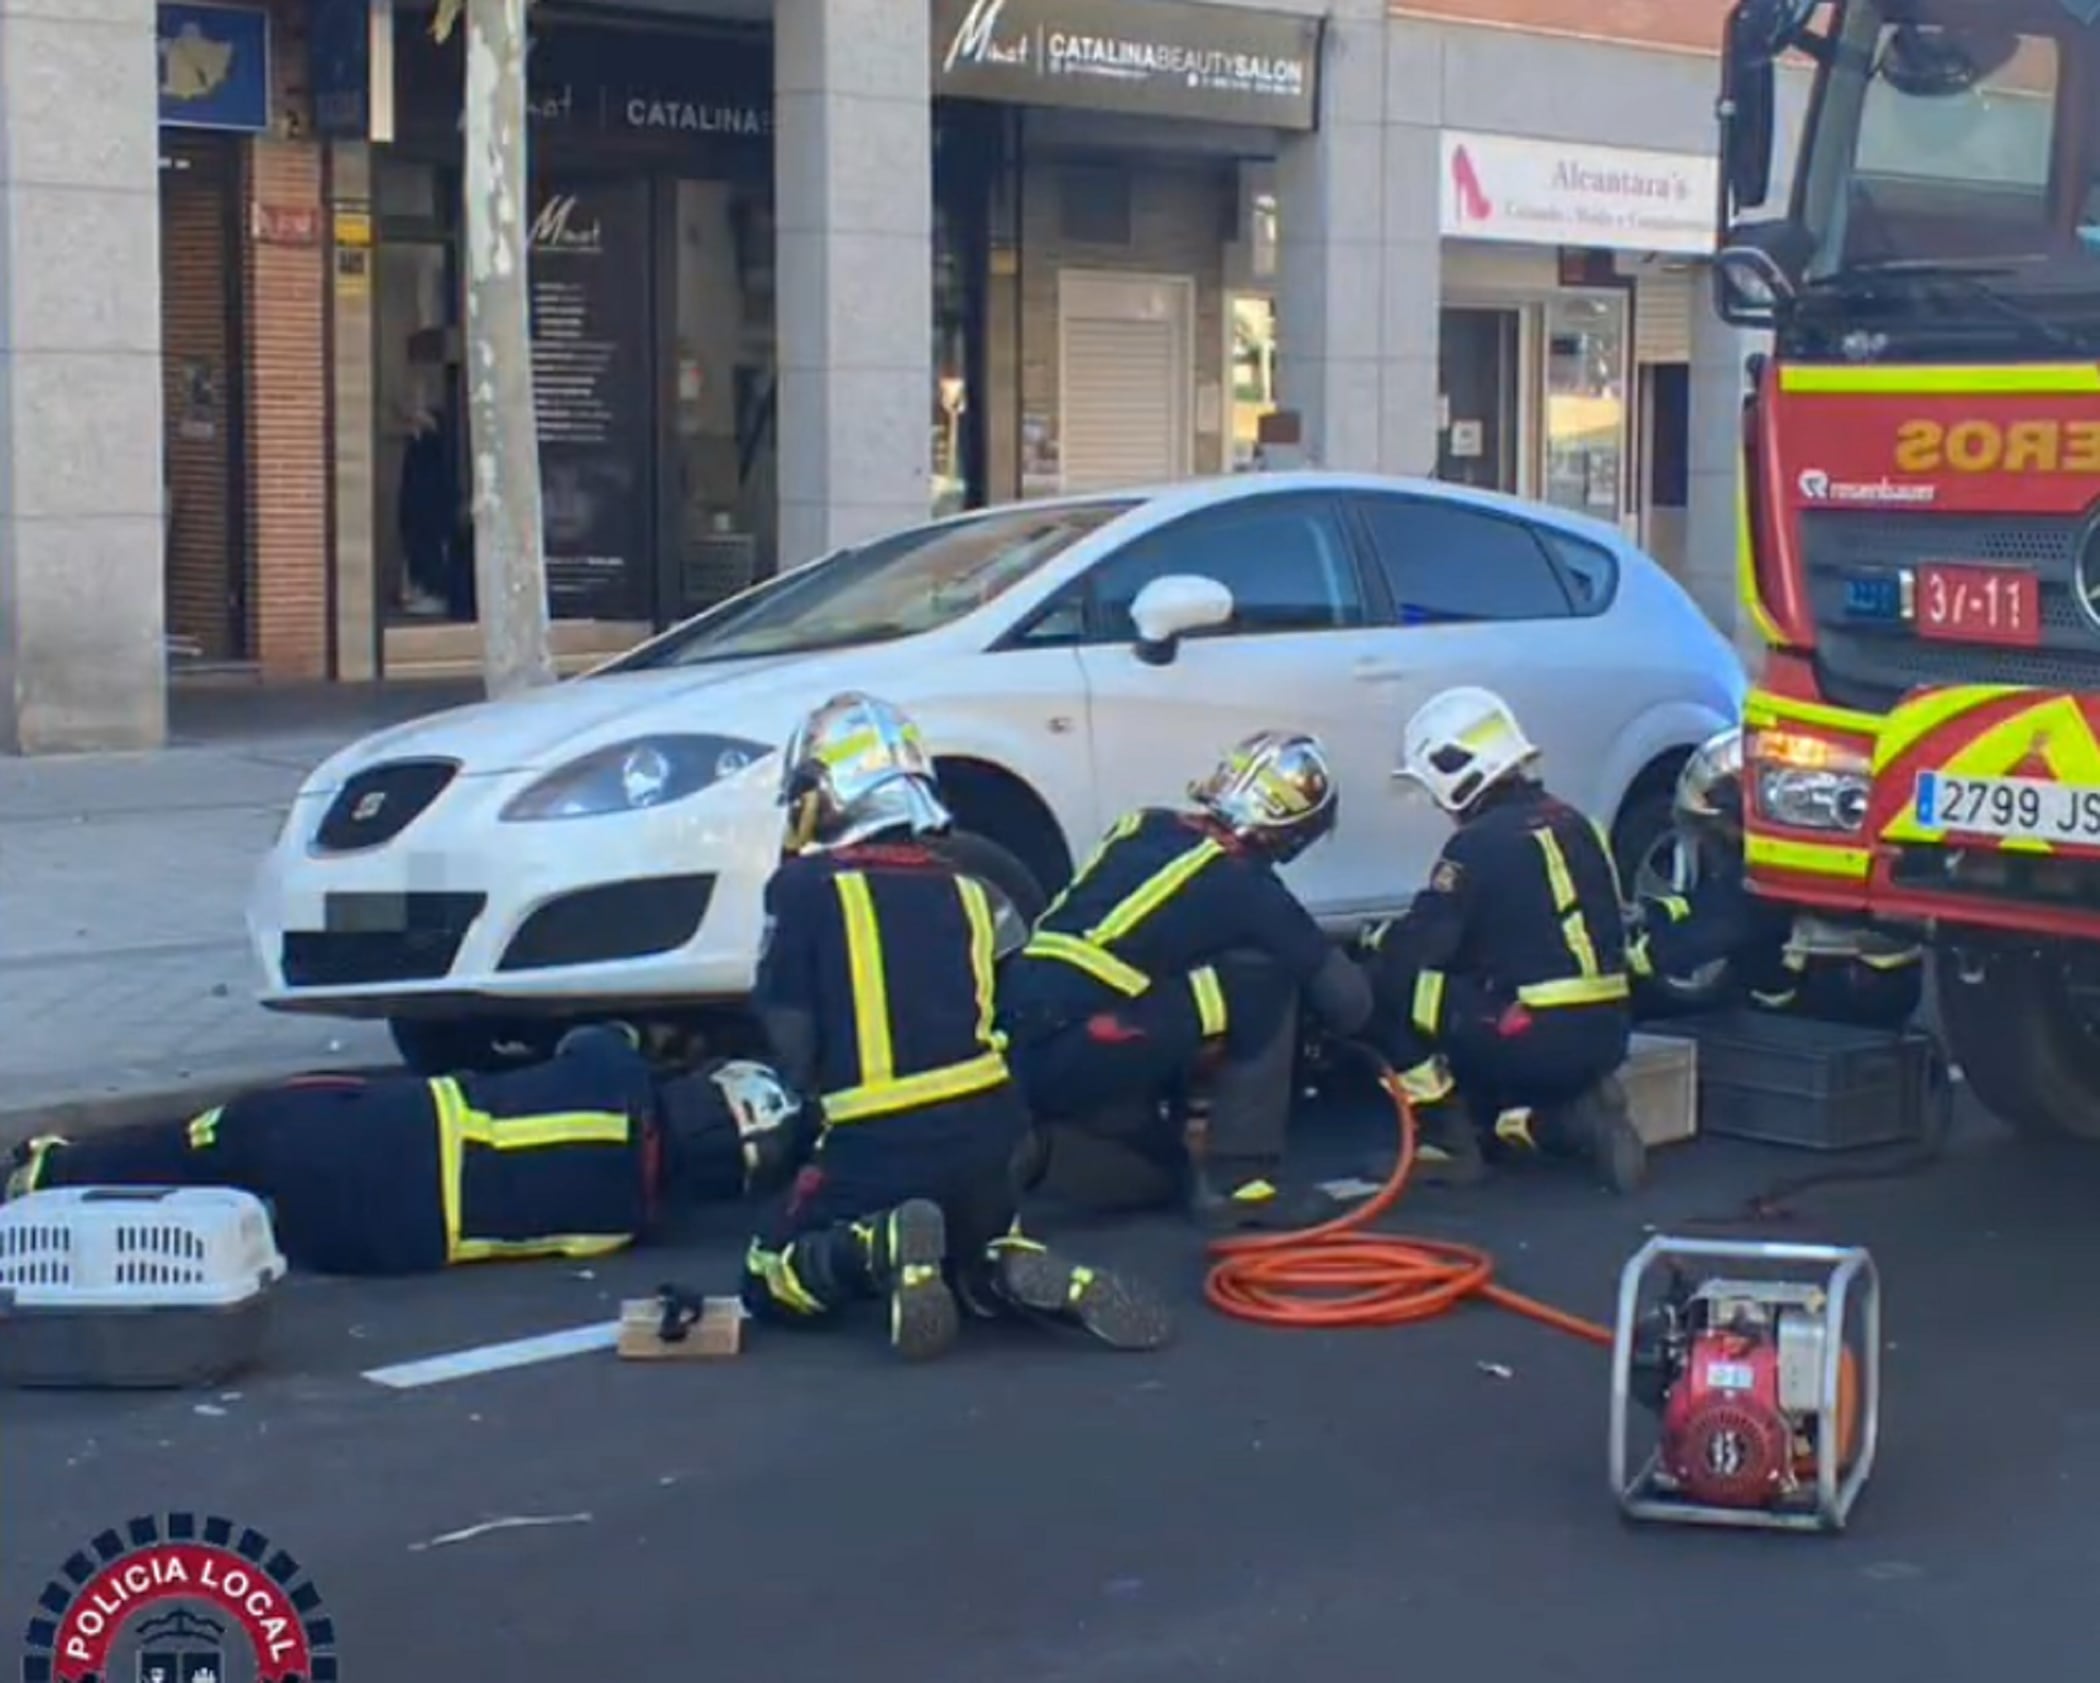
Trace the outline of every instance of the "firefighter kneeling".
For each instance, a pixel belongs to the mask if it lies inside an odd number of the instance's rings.
[[[1797,916],[1787,906],[1752,895],[1746,883],[1742,800],[1743,732],[1733,728],[1712,738],[1687,762],[1676,788],[1676,823],[1681,845],[1693,849],[1698,871],[1690,894],[1645,897],[1634,909],[1628,950],[1639,1014],[1663,1016],[1682,1008],[1670,985],[1674,981],[1691,990],[1696,1008],[1712,1009],[1738,1002],[1763,1010],[1870,1028],[1900,1029],[1918,1011],[1923,991],[1922,949],[1914,941]],[[1697,973],[1723,963],[1728,968],[1720,986],[1698,990]]]
[[[1631,1191],[1645,1175],[1645,1152],[1614,1075],[1630,1049],[1631,1019],[1619,885],[1606,840],[1590,820],[1550,795],[1531,772],[1538,753],[1500,697],[1479,688],[1457,688],[1430,699],[1406,727],[1402,774],[1420,784],[1458,825],[1406,915],[1366,936],[1377,999],[1376,1039],[1418,1109],[1418,1169],[1424,1181],[1473,1182],[1484,1171],[1483,1134],[1494,1149],[1588,1158],[1616,1191]]]
[[[270,1202],[278,1241],[292,1263],[324,1273],[391,1276],[492,1259],[605,1254],[648,1235],[673,1201],[729,1200],[784,1179],[806,1144],[798,1103],[765,1065],[724,1061],[660,1081],[652,1072],[631,1029],[597,1027],[572,1031],[550,1061],[518,1071],[437,1078],[314,1076],[251,1092],[190,1120],[138,1125],[72,1142],[46,1135],[17,1148],[6,1190],[9,1197],[54,1187],[104,1185],[222,1185],[244,1189]]]
[[[1197,811],[1141,810],[1121,819],[1038,923],[1034,935],[1000,978],[1001,1021],[1013,1037],[1015,1062],[1039,1126],[1028,1177],[1097,1203],[1167,1203],[1192,1187],[1196,1214],[1210,1226],[1302,1229],[1334,1217],[1340,1207],[1316,1188],[1286,1189],[1280,1177],[1290,1111],[1298,997],[1302,988],[1335,1033],[1353,1033],[1369,1013],[1365,980],[1285,886],[1277,871],[1332,830],[1338,794],[1323,750],[1311,737],[1269,732],[1243,741],[1191,794]],[[1191,1177],[1171,1097],[1201,1061],[1212,1063],[1208,1149],[1202,1174]]]
[[[986,887],[921,842],[951,825],[916,726],[886,702],[843,694],[809,715],[784,754],[781,802],[789,811],[788,855],[766,886],[767,931],[755,1001],[780,1069],[798,1092],[820,1094],[822,1130],[811,1161],[746,1257],[744,1300],[753,1314],[786,1323],[822,1321],[857,1299],[887,1298],[892,1345],[909,1360],[940,1355],[957,1337],[961,1306],[982,1317],[1016,1314],[1072,1322],[1114,1348],[1147,1349],[1164,1342],[1171,1328],[1165,1310],[1117,1276],[1062,1260],[1019,1232],[1012,1164],[1029,1122],[994,1020],[995,913]]]

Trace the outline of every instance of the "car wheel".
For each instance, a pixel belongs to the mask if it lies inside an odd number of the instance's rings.
[[[1623,889],[1637,901],[1691,893],[1700,879],[1700,861],[1697,843],[1676,829],[1672,794],[1658,793],[1635,798],[1619,816],[1612,838]],[[1683,977],[1655,977],[1654,986],[1667,1000],[1671,1011],[1692,1012],[1716,1007],[1728,993],[1730,984],[1729,963],[1721,958]]]
[[[2100,1140],[2100,980],[2091,963],[2076,964],[2067,948],[1978,954],[1966,962],[1944,946],[1933,953],[1934,990],[1951,1061],[1959,1066],[1977,1102],[2017,1133],[2035,1139]]]
[[[936,841],[935,849],[964,872],[984,883],[992,892],[997,956],[1003,958],[1025,943],[1034,924],[1048,904],[1048,896],[1032,872],[1012,852],[985,837],[966,831],[957,831]]]
[[[427,1077],[458,1073],[491,1073],[548,1058],[569,1023],[554,1021],[523,1023],[477,1018],[455,1019],[390,1018],[388,1025],[397,1052],[410,1072]]]

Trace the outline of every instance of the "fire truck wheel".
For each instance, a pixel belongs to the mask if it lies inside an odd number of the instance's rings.
[[[2017,1132],[2030,1137],[2100,1141],[2100,1000],[2081,998],[2063,951],[2009,951],[1961,956],[1944,947],[1934,953],[1934,987],[1951,1057],[1982,1106]]]

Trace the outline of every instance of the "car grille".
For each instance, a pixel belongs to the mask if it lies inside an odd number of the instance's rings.
[[[318,826],[314,844],[317,851],[333,854],[380,846],[398,836],[440,796],[459,772],[458,762],[434,759],[398,761],[368,768],[348,779]]]
[[[281,964],[288,988],[325,988],[440,979],[449,974],[464,939],[486,906],[486,896],[476,893],[430,892],[398,894],[332,894],[325,903],[327,928],[321,931],[287,931],[281,942]]]
[[[2100,687],[2100,632],[2079,606],[2075,578],[2079,551],[2091,524],[2085,516],[1962,516],[1822,510],[1804,515],[1800,529],[1810,596],[1818,631],[1817,669],[1824,696],[1836,705],[1883,713],[1913,688],[1952,684],[2003,683],[2056,687]],[[2041,614],[2041,646],[2025,649],[1937,642],[1919,638],[1909,623],[1867,624],[1847,621],[1845,599],[1848,577],[1894,576],[1900,569],[1934,561],[2005,568],[2037,576]]]
[[[562,896],[536,909],[513,938],[500,963],[500,971],[511,972],[615,961],[674,951],[695,937],[710,902],[715,880],[708,874],[609,883]]]

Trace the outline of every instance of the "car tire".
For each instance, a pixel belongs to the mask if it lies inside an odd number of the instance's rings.
[[[388,1028],[405,1068],[427,1078],[456,1073],[493,1073],[547,1058],[569,1023],[552,1021],[523,1024],[495,1019],[446,1019],[390,1018]]]
[[[1004,956],[1021,942],[1048,905],[1047,890],[1014,853],[990,839],[972,832],[958,830],[934,842],[935,850],[965,873],[982,881],[1004,899],[1011,913],[1011,921],[1001,911],[1000,957]]]
[[[2100,1027],[2086,1020],[2070,990],[2062,952],[2010,950],[1972,957],[1967,967],[1944,946],[1933,954],[1933,988],[1950,1057],[1981,1106],[2020,1135],[2039,1140],[2100,1141]]]
[[[1661,791],[1637,796],[1620,813],[1611,837],[1622,890],[1633,901],[1644,895],[1686,890],[1698,879],[1697,845],[1677,834],[1673,791]],[[1728,960],[1720,959],[1688,977],[1656,977],[1652,986],[1653,1015],[1672,1017],[1715,1009],[1729,997],[1733,984]],[[1692,877],[1664,876],[1655,863],[1666,845],[1674,842],[1680,848],[1692,848]]]

